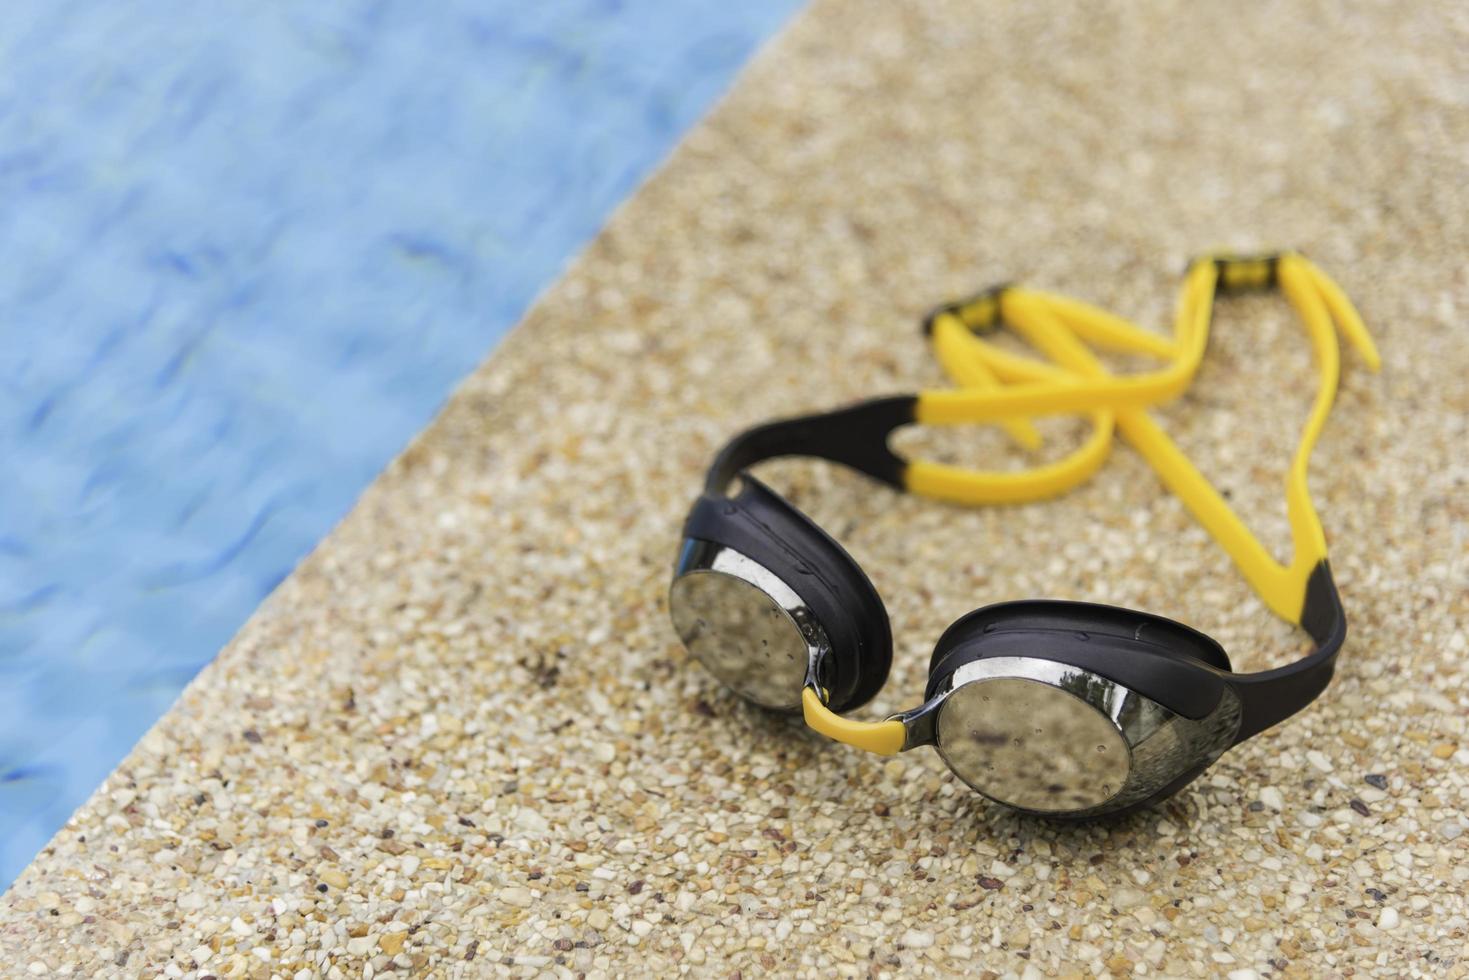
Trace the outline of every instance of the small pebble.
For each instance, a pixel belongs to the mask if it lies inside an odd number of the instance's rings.
[[[509,905],[522,908],[531,906],[534,897],[528,888],[516,886],[502,888],[497,895],[501,901]]]
[[[1120,888],[1112,892],[1111,899],[1113,906],[1119,909],[1128,909],[1146,902],[1146,895],[1138,889],[1126,888]]]

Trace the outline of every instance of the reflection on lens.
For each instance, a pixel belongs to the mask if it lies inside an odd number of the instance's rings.
[[[1022,809],[1054,813],[1085,809],[1105,802],[1122,789],[1130,769],[1130,753],[1119,731],[1109,718],[1075,695],[1043,682],[1019,678],[998,678],[968,682],[955,690],[941,707],[937,728],[937,746],[954,773],[976,790],[996,801]]]
[[[675,629],[689,651],[712,673],[741,696],[764,706],[775,708],[798,708],[807,671],[808,651],[806,640],[787,612],[767,594],[744,580],[717,572],[703,571],[687,573],[676,580],[670,593],[670,606]]]

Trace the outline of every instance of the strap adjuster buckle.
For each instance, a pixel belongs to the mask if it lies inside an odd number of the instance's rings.
[[[953,315],[968,329],[977,334],[989,334],[1001,328],[1001,300],[1004,292],[1012,287],[1012,283],[1006,282],[991,286],[966,298],[944,303],[930,311],[922,320],[923,336],[931,337],[935,321],[942,315]]]
[[[1277,286],[1279,262],[1288,252],[1269,252],[1248,254],[1226,253],[1201,257],[1193,263],[1209,262],[1215,266],[1217,274],[1215,294],[1233,293],[1261,289],[1270,289]]]

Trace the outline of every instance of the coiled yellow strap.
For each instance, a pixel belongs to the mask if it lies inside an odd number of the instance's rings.
[[[1038,499],[1075,485],[1084,467],[1097,465],[1109,446],[1099,435],[1116,426],[1231,557],[1258,594],[1277,615],[1298,624],[1309,574],[1326,555],[1325,534],[1308,492],[1307,465],[1334,399],[1341,371],[1337,329],[1376,372],[1381,358],[1358,313],[1339,287],[1320,269],[1300,255],[1286,254],[1274,259],[1208,259],[1195,262],[1186,278],[1171,343],[1083,303],[1025,289],[1008,289],[998,296],[996,314],[1053,363],[1009,353],[977,336],[959,312],[935,318],[933,338],[940,361],[957,382],[953,366],[966,359],[985,364],[998,379],[1018,382],[1008,389],[925,392],[918,397],[918,421],[957,422],[992,418],[997,406],[1021,405],[1027,413],[1091,409],[1095,428],[1086,444],[1060,462],[1016,473],[992,474],[914,461],[906,478],[911,492],[971,504],[994,502],[995,476],[1002,476],[1014,499]],[[1216,288],[1263,284],[1268,269],[1300,317],[1311,340],[1320,377],[1316,396],[1286,477],[1286,500],[1294,553],[1288,566],[1277,562],[1143,406],[1168,399],[1185,389],[1196,373],[1205,350]],[[1122,378],[1109,372],[1083,341],[1107,348],[1172,357],[1163,370]]]
[[[958,389],[921,393],[917,401],[916,421],[933,424],[1002,422],[1022,444],[1035,432],[1024,425],[1024,416],[1086,412],[1094,428],[1081,447],[1056,462],[1017,472],[984,471],[911,460],[904,475],[908,491],[965,504],[1031,501],[1057,495],[1089,478],[1107,457],[1114,430],[1120,430],[1228,554],[1270,610],[1299,625],[1310,573],[1326,555],[1325,534],[1309,495],[1307,465],[1335,397],[1340,375],[1339,329],[1373,371],[1380,369],[1380,356],[1362,320],[1342,290],[1323,271],[1298,254],[1264,258],[1206,258],[1193,263],[1186,275],[1171,340],[1152,334],[1102,310],[1065,297],[1012,287],[945,310],[933,317],[931,334],[937,358]],[[1192,381],[1203,358],[1217,290],[1269,285],[1276,281],[1301,318],[1311,340],[1321,380],[1284,484],[1293,550],[1289,565],[1277,562],[1212,485],[1146,411],[1146,406],[1178,397]],[[895,754],[904,745],[905,731],[901,721],[856,722],[831,713],[814,690],[802,697],[806,724],[830,737],[881,754]],[[1112,374],[1087,345],[1103,349],[1152,355],[1168,362],[1157,371],[1126,376]],[[1007,352],[976,335],[1004,322],[1050,361]]]

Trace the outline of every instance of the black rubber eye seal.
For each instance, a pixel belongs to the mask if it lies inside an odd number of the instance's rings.
[[[1020,657],[1045,660],[1083,669],[1117,683],[1185,717],[1199,720],[1214,710],[1223,694],[1230,665],[1224,649],[1208,636],[1167,618],[1113,606],[1058,600],[1025,600],[986,606],[959,619],[941,637],[931,658],[927,697],[933,697],[952,674],[963,665],[994,657]]]
[[[706,541],[735,549],[759,564],[787,584],[813,612],[833,646],[822,681],[828,690],[829,706],[839,714],[869,702],[887,681],[892,659],[892,632],[885,608],[875,588],[851,556],[834,539],[782,497],[747,473],[742,473],[740,490],[733,498],[707,492],[695,502],[684,525],[684,537]]]

